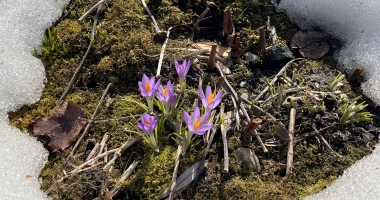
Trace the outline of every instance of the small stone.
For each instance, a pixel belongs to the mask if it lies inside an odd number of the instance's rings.
[[[279,63],[286,62],[292,59],[293,57],[292,53],[287,47],[279,46],[281,45],[277,45],[275,46],[271,46],[268,51],[268,57],[269,62],[274,63]]]
[[[259,160],[255,154],[254,151],[249,148],[243,147],[241,147],[235,150],[235,154],[236,154],[238,159],[241,160],[244,165],[244,167],[254,171],[255,172],[259,172],[261,171],[261,167],[259,161]]]
[[[238,85],[242,88],[245,87],[247,84],[248,83],[243,81]]]
[[[245,58],[245,64],[246,62],[249,66],[250,67],[254,67],[259,65],[259,57],[256,55],[252,53],[248,52],[246,52],[243,57],[244,60]]]
[[[244,92],[241,94],[241,98],[248,100],[248,93]]]

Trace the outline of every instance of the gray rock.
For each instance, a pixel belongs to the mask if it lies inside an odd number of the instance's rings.
[[[250,66],[248,67],[254,67],[258,65],[259,65],[260,61],[259,63],[259,57],[256,55],[252,53],[248,52],[246,52],[245,54],[244,52],[243,59],[246,61],[244,62]]]
[[[267,56],[268,61],[272,63],[277,63],[286,62],[292,59],[293,57],[292,53],[287,47],[279,46],[281,45],[277,45],[275,46],[271,46],[268,51]]]

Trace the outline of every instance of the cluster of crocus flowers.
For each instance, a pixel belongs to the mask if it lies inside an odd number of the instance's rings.
[[[172,108],[174,108],[175,104],[176,104],[177,98],[176,94],[175,94],[173,85],[172,85],[170,80],[169,80],[166,85],[166,87],[164,87],[160,85],[158,91],[157,90],[156,96],[164,105],[165,109],[165,113],[169,113]]]
[[[185,59],[182,64],[179,64],[177,60],[175,58],[174,60],[175,66],[179,79],[180,84],[181,92],[184,92],[184,90],[186,87],[186,79],[185,79],[188,72],[190,68],[191,63],[190,62],[190,61]]]
[[[161,80],[155,80],[155,77],[149,78],[144,73],[141,81],[137,82],[142,96],[146,98],[148,103],[149,111],[154,113],[153,102],[153,98],[156,97],[160,102],[156,101],[159,109],[165,114],[158,119],[158,113],[155,117],[148,114],[143,115],[139,124],[138,122],[138,128],[143,132],[142,136],[151,147],[157,151],[158,151],[157,141],[158,133],[158,129],[164,129],[166,118],[161,117],[169,117],[175,131],[181,138],[182,136],[183,155],[191,145],[193,135],[202,135],[213,127],[213,124],[208,122],[210,117],[211,112],[221,101],[221,96],[223,95],[223,91],[221,90],[217,93],[212,91],[211,87],[207,86],[205,94],[201,88],[199,88],[199,95],[203,105],[204,109],[197,107],[194,110],[191,117],[186,111],[183,111],[183,123],[180,121],[180,113],[176,107],[177,103],[177,95],[175,94],[175,90],[170,79],[165,86],[161,84]],[[175,66],[179,79],[182,94],[185,90],[186,86],[186,77],[190,67],[190,61],[184,60],[182,64],[179,64],[177,60],[174,60]],[[187,130],[182,129],[182,123],[187,125]]]
[[[139,123],[138,124],[138,128],[147,134],[145,135],[142,134],[142,136],[147,143],[156,151],[157,151],[158,153],[159,149],[157,145],[157,137],[155,137],[156,128],[158,123],[154,116],[148,115],[150,114],[145,113],[141,118],[141,122]]]
[[[160,81],[159,79],[156,83],[155,78],[156,77],[153,77],[149,79],[146,75],[147,74],[143,74],[142,81],[139,81],[138,84],[140,91],[142,96],[146,98],[150,112],[153,112],[153,106],[152,97],[156,94],[157,90],[160,85]]]

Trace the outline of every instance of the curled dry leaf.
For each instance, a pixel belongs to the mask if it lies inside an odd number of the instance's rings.
[[[304,32],[302,31],[298,31],[293,37],[291,41],[291,47],[293,48],[297,48],[302,56],[311,59],[316,59],[320,58],[326,54],[329,51],[330,47],[327,43],[327,40],[330,39],[330,35],[326,33],[317,31],[308,31]]]
[[[84,124],[77,118],[83,117],[83,111],[78,105],[73,102],[69,101],[68,103],[64,102],[60,104],[48,118],[38,118],[33,122],[29,123],[28,128],[33,134],[35,136],[47,136],[51,139],[48,145],[50,150],[54,152],[61,150],[63,150],[72,144],[76,139],[78,135]]]

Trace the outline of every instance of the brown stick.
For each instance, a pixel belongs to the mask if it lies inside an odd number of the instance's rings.
[[[92,158],[96,155],[97,155],[99,151],[100,145],[99,143],[96,143],[92,150],[89,154],[87,158],[86,157],[86,161],[90,160]]]
[[[182,146],[180,145],[178,145],[176,157],[175,162],[175,166],[172,177],[172,183],[170,187],[170,189],[169,200],[173,200],[174,198],[174,190],[176,186],[177,175],[179,166],[180,157],[182,149]]]
[[[240,137],[241,142],[242,146],[250,146],[250,145],[252,141],[252,133],[255,132],[256,128],[262,123],[262,120],[259,118],[252,118],[248,124],[243,131],[243,132]]]
[[[259,45],[259,49],[258,53],[260,57],[265,57],[266,52],[265,50],[266,46],[265,31],[263,27],[262,26],[259,30],[260,34]]]
[[[109,135],[107,134],[105,134],[102,139],[101,143],[100,144],[100,148],[98,152],[98,155],[102,153],[105,147],[105,143],[106,143],[109,137]]]
[[[113,121],[125,121],[129,120],[133,117],[139,117],[143,116],[140,114],[135,115],[129,116],[116,118],[106,119],[92,119],[80,118],[78,119],[84,122],[84,123],[93,124],[100,124],[109,123]]]
[[[103,4],[99,4],[97,8],[96,16],[95,17],[95,21],[94,19],[92,30],[90,43],[85,54],[82,59],[74,74],[64,92],[61,96],[59,100],[57,105],[61,105],[60,104],[64,99],[67,95],[72,86],[79,76],[79,73],[83,67],[83,64],[89,53],[92,46],[92,41],[94,41],[94,39],[96,27],[97,24],[100,11]]]
[[[212,71],[214,69],[215,65],[215,61],[217,46],[216,44],[213,44],[211,50],[207,65],[207,70]]]
[[[231,44],[231,39],[229,39],[232,34],[233,36],[234,28],[232,21],[232,13],[229,6],[228,6],[224,9],[224,13],[223,26],[222,37],[226,39],[229,44]]]
[[[254,105],[254,108],[259,110],[261,112],[268,116],[270,118],[275,121],[277,121],[277,118],[276,118],[261,108],[261,107]],[[244,98],[243,98],[240,96],[239,98],[245,103],[249,104],[253,103],[248,100]]]
[[[227,132],[224,121],[220,126],[221,126],[222,139],[223,143],[224,155],[224,171],[228,173],[229,169],[229,158],[228,151],[227,136]],[[221,104],[220,113],[220,118],[224,119],[224,103]]]
[[[209,12],[210,8],[207,7],[202,13],[199,17],[196,23],[194,24],[193,29],[188,39],[188,44],[192,44],[193,43],[194,33],[197,28],[199,24],[208,12]]]
[[[288,132],[290,141],[288,143],[287,163],[286,172],[286,176],[288,176],[292,173],[293,161],[293,157],[294,139],[295,120],[296,114],[296,110],[295,108],[291,108],[290,112],[289,123]]]
[[[78,140],[77,141],[69,155],[67,159],[65,160],[69,160],[74,154],[80,143],[83,139],[86,133],[90,127],[91,124],[87,124],[82,134]],[[94,119],[97,114],[98,111],[100,106],[102,103],[108,91],[112,84],[113,83],[109,83],[107,87],[103,93],[101,98],[100,99],[96,108],[91,117],[91,119]]]
[[[151,13],[144,0],[141,0],[141,2],[143,5],[143,6],[147,12],[149,16],[152,20],[152,22],[156,31],[156,33],[157,33],[161,32],[154,17]]]
[[[303,60],[303,58],[296,58],[298,59],[294,59],[288,62],[275,76],[270,83],[272,85],[276,82],[278,78],[287,68],[288,67],[294,62],[298,60]],[[255,101],[255,102],[257,101],[268,91],[269,87],[270,86],[266,86],[266,88],[260,92],[260,94],[256,96]]]
[[[112,166],[116,159],[119,158],[124,151],[135,143],[143,139],[142,138],[141,136],[134,136],[125,143],[124,144],[124,145],[119,148],[118,149],[115,153],[113,157],[103,168],[103,170],[105,170],[111,166]]]
[[[224,90],[226,92],[230,93],[231,95],[235,100],[239,108],[243,113],[247,121],[250,120],[251,120],[246,110],[242,104],[236,92],[229,83],[225,76],[222,76],[218,82],[220,85]],[[260,145],[263,149],[264,152],[268,152],[268,151],[261,139],[259,135],[255,134],[256,137]],[[221,74],[224,74],[222,73],[224,72],[220,71]],[[219,67],[218,69],[220,69]]]
[[[120,192],[121,187],[121,183],[127,179],[132,173],[136,168],[138,164],[137,160],[136,162],[135,160],[123,173],[113,189],[110,192],[110,193],[112,197],[113,198],[119,194]]]
[[[320,133],[316,128],[316,126],[314,122],[313,122],[312,126],[313,130],[317,133],[318,138],[322,140],[322,141],[330,151],[331,152],[337,156],[339,157],[340,155],[334,151],[327,141],[326,140]]]
[[[165,49],[168,42],[169,37],[170,33],[170,32],[173,27],[169,27],[167,31],[166,39],[165,40],[161,48],[160,56],[158,65],[157,70],[156,77],[160,76],[161,68],[163,60]]]

